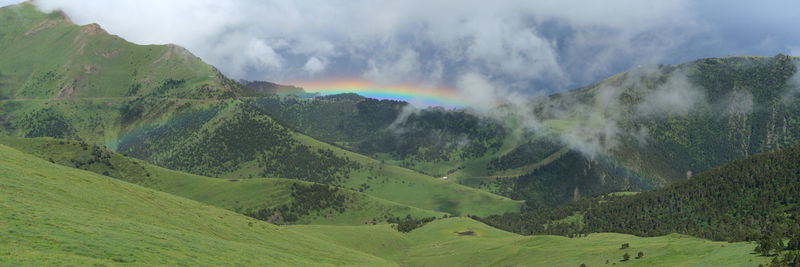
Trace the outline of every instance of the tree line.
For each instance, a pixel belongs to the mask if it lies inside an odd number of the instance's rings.
[[[499,228],[523,234],[538,234],[579,235],[596,232],[609,232],[626,233],[641,236],[657,236],[676,232],[714,240],[739,241],[771,240],[763,242],[766,248],[774,249],[776,240],[797,236],[800,231],[800,179],[800,146],[794,146],[783,150],[749,157],[696,175],[689,179],[661,188],[631,196],[596,196],[554,208],[541,208],[477,219]],[[560,223],[545,229],[544,225],[576,214],[582,214],[580,222]]]

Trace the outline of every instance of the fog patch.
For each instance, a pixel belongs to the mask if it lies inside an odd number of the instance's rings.
[[[403,134],[407,131],[403,126],[411,115],[415,115],[420,113],[422,110],[409,103],[402,107],[397,117],[387,128],[393,133],[397,135]]]
[[[800,96],[800,61],[794,59],[795,63],[795,73],[787,82],[787,89],[782,96],[782,100],[784,104],[788,105],[795,101],[798,96]]]
[[[679,70],[674,72],[665,83],[660,85],[652,92],[647,95],[636,107],[636,111],[639,116],[656,117],[671,115],[685,116],[698,105],[703,105],[707,103],[707,97],[704,89],[692,85],[684,71]]]

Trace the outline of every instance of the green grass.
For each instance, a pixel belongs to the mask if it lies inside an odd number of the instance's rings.
[[[0,144],[0,222],[0,265],[76,265],[130,263],[149,265],[230,265],[234,264],[299,265],[322,264],[391,265],[392,263],[367,254],[333,245],[315,238],[256,220],[222,209],[95,174],[51,163]]]
[[[576,212],[572,215],[568,216],[562,219],[554,220],[551,221],[543,225],[545,229],[560,224],[575,224],[580,229],[582,229],[584,225],[583,219],[584,217],[584,213],[582,212]]]
[[[428,210],[434,210],[459,215],[500,214],[507,212],[518,211],[522,203],[511,199],[469,187],[450,181],[446,181],[405,168],[388,164],[383,164],[378,160],[324,143],[307,136],[299,134],[295,134],[296,139],[314,148],[331,149],[341,156],[345,156],[361,164],[364,168],[351,174],[351,178],[346,181],[345,186],[355,188],[362,184],[369,184],[370,188],[364,192],[379,198]],[[367,177],[378,177],[373,179]]]
[[[600,233],[578,238],[569,238],[557,236],[522,236],[498,230],[467,218],[451,218],[432,222],[407,234],[401,234],[385,226],[339,227],[317,226],[290,226],[294,230],[315,234],[325,240],[353,249],[366,252],[404,265],[417,266],[459,266],[472,265],[513,266],[577,266],[583,263],[589,266],[604,266],[606,261],[622,266],[751,266],[769,262],[770,258],[757,256],[751,252],[755,245],[750,243],[734,243],[716,242],[675,234],[659,237],[643,238],[622,234]],[[372,238],[365,240],[358,238],[358,233],[365,233]],[[630,253],[631,259],[625,262],[621,261],[624,253]],[[639,251],[645,253],[642,259],[634,259]],[[622,243],[630,243],[629,249],[620,249]],[[473,235],[458,235],[470,231]]]
[[[0,74],[3,78],[3,85],[0,89],[0,96],[30,99],[100,97],[121,97],[154,94],[174,97],[207,98],[221,96],[223,92],[234,92],[240,88],[225,88],[223,79],[214,68],[180,47],[172,45],[138,45],[130,43],[117,36],[108,34],[95,24],[80,26],[72,24],[64,15],[58,12],[47,14],[41,13],[30,2],[0,9],[0,52]],[[185,80],[181,86],[158,92],[160,86],[169,79]],[[131,91],[138,85],[138,90]]]
[[[48,121],[39,121],[25,118],[39,111],[48,110],[70,128],[65,137],[78,138],[117,150],[121,142],[135,138],[143,130],[185,119],[189,116],[218,107],[221,111],[203,123],[199,130],[214,130],[236,111],[240,100],[213,100],[229,93],[239,97],[249,93],[227,84],[227,80],[209,65],[175,46],[140,46],[106,33],[94,25],[78,26],[71,23],[61,13],[43,14],[31,4],[25,3],[0,9],[0,74],[3,82],[0,93],[0,127],[4,133],[14,136],[25,136],[31,133],[26,127],[47,125]],[[344,181],[344,187],[356,190],[369,185],[364,194],[424,210],[455,214],[487,215],[519,210],[521,202],[449,182],[445,182],[420,173],[388,164],[325,144],[300,134],[292,134],[295,139],[314,148],[329,148],[338,154],[357,159],[365,168],[350,174],[351,179]],[[187,139],[175,144],[164,145],[150,156],[136,156],[142,159],[166,166],[162,160],[198,141]],[[245,162],[239,168],[220,176],[234,178],[259,177],[261,172],[253,162]],[[137,102],[143,109],[129,120],[124,117],[124,107],[135,107]],[[168,80],[185,80],[180,86],[166,88],[164,92],[158,92]],[[134,101],[134,96],[147,96],[142,102]],[[134,94],[130,89],[137,84],[142,86]]]
[[[579,239],[554,236],[522,236],[498,230],[467,218],[452,218],[435,221],[404,235],[387,225],[349,226],[298,225],[278,227],[222,209],[95,174],[90,172],[57,165],[0,144],[0,217],[3,222],[0,226],[0,265],[84,265],[91,264],[114,265],[119,263],[204,265],[215,264],[320,265],[324,264],[385,266],[398,264],[416,266],[467,265],[506,265],[573,266],[583,263],[596,267],[608,260],[619,265],[644,266],[750,266],[768,262],[770,258],[757,256],[751,253],[754,244],[714,242],[675,234],[661,237],[643,238],[620,234],[593,234]],[[634,257],[641,250],[645,258],[621,262],[622,254],[629,253]],[[620,250],[621,243],[629,243],[631,248]]]
[[[90,164],[82,167],[89,171],[113,177],[118,179],[234,211],[244,212],[262,208],[274,208],[284,204],[288,205],[292,204],[291,187],[293,183],[311,184],[303,181],[275,178],[229,179],[210,178],[162,168],[150,164],[140,160],[129,158],[109,151],[111,166],[101,163]],[[296,223],[309,224],[359,225],[374,221],[379,222],[389,218],[411,215],[415,217],[437,217],[443,214],[400,204],[349,190],[342,190],[347,199],[346,208],[343,213],[326,210],[301,217]],[[85,151],[78,141],[67,141],[49,138],[17,138],[0,136],[0,144],[4,144],[47,160],[51,159],[56,163],[74,167],[72,161],[89,159],[94,147],[89,145]]]
[[[301,134],[293,133],[293,138],[313,149],[330,149],[340,156],[344,156],[361,164],[363,168],[350,174],[350,179],[344,181],[343,186],[357,191],[364,184],[370,187],[363,193],[382,199],[430,211],[437,210],[445,213],[483,216],[520,210],[521,202],[465,186],[452,181],[445,181],[408,169],[389,164],[321,142]],[[224,122],[224,117],[230,116],[231,108],[239,100],[216,101],[164,99],[144,112],[139,120],[126,125],[120,122],[119,107],[123,101],[102,99],[65,99],[63,100],[32,100],[0,101],[0,110],[7,111],[10,116],[20,118],[31,112],[45,108],[51,108],[63,116],[77,132],[76,135],[90,143],[107,145],[111,149],[117,149],[121,139],[134,138],[138,130],[170,123],[175,118],[185,117],[189,112],[206,110],[215,105],[223,104],[226,108],[212,119],[203,125],[201,129],[212,130],[220,122]],[[251,177],[259,177],[261,170],[254,161],[245,162],[233,172],[221,175],[221,177],[241,179]],[[23,136],[22,132],[11,127],[5,129],[7,134],[14,136]],[[163,150],[159,157],[169,155],[169,150],[178,148],[158,148]],[[190,108],[181,109],[184,104]]]
[[[577,126],[578,122],[573,120],[547,120],[542,122],[548,128],[548,130],[553,131],[557,133],[560,133],[572,131]]]

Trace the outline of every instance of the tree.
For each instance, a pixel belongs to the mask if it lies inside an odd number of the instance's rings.
[[[800,250],[800,235],[796,235],[787,243],[786,250]]]
[[[629,247],[629,243],[624,243],[622,244],[620,249],[627,249]]]
[[[644,254],[643,252],[639,251],[637,255],[637,259],[639,259],[643,258]]]
[[[781,266],[779,259],[778,261],[778,256],[774,257],[770,264],[770,266],[777,266],[775,267]]]
[[[623,256],[623,261],[627,261],[631,258],[630,257],[629,253],[625,253]]]
[[[793,262],[793,266],[800,266],[800,254],[795,254],[794,260]]]

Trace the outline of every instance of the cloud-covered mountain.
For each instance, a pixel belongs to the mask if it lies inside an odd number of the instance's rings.
[[[42,0],[35,3],[44,10],[63,9],[78,24],[98,22],[112,33],[137,43],[175,43],[185,47],[234,78],[282,82],[337,77],[363,77],[378,83],[417,82],[451,85],[470,92],[486,88],[471,88],[473,84],[491,84],[495,94],[505,94],[509,91],[534,92],[555,92],[587,84],[639,65],[661,63],[674,64],[701,57],[714,57],[735,54],[774,55],[778,53],[797,54],[800,39],[791,28],[800,21],[790,13],[800,5],[791,1],[747,2],[709,1],[607,1],[599,2],[567,1],[348,1],[154,1],[126,1]]]

